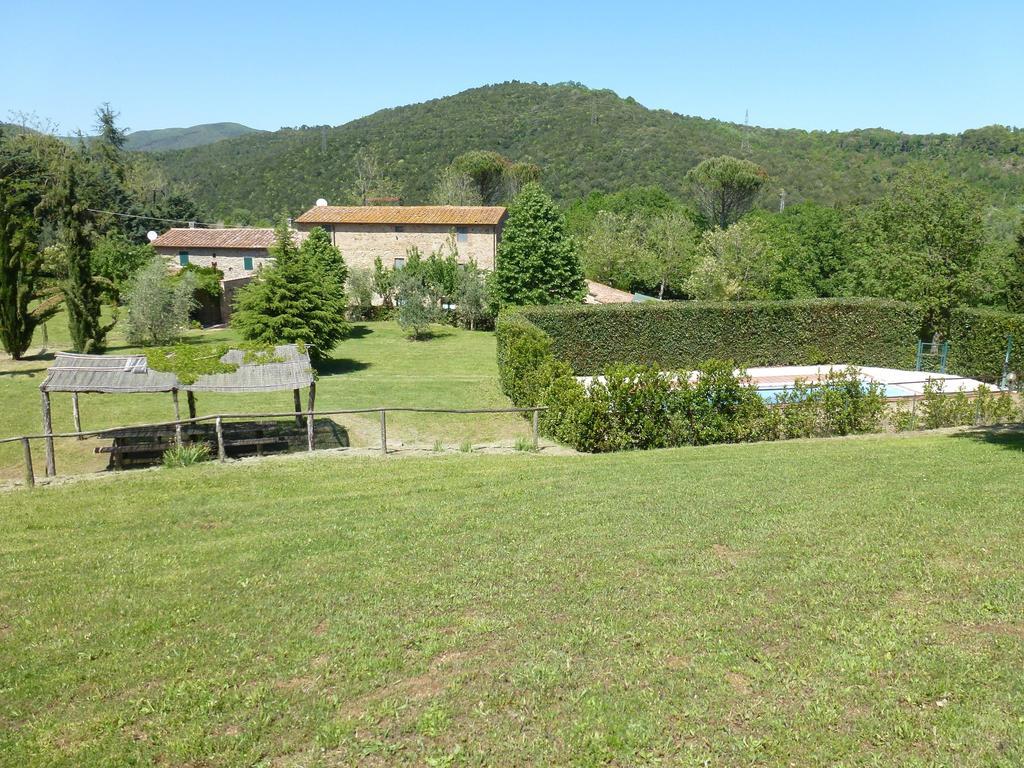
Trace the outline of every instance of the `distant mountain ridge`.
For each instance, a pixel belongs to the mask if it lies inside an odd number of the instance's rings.
[[[181,150],[209,145],[227,139],[264,132],[238,123],[230,122],[221,122],[191,126],[133,131],[127,134],[125,147],[127,151],[150,152]],[[63,140],[71,142],[78,140],[78,136],[64,136]],[[91,140],[94,136],[86,136],[86,141]]]
[[[264,132],[239,123],[229,122],[218,122],[182,128],[170,128],[134,131],[128,134],[126,148],[131,151],[154,152],[187,149],[212,144],[223,140],[251,134],[259,134]]]

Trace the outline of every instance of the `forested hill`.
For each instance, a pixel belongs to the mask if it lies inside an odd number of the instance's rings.
[[[543,168],[543,184],[558,198],[566,202],[595,190],[613,191],[632,184],[656,184],[675,194],[685,193],[684,173],[707,156],[730,154],[755,160],[768,170],[773,178],[760,203],[773,208],[783,188],[789,201],[846,202],[873,197],[897,168],[913,160],[930,162],[978,186],[994,204],[1007,205],[1024,200],[1024,131],[993,126],[958,134],[907,135],[879,129],[838,132],[764,129],[648,109],[631,99],[573,84],[545,85],[514,82],[478,88],[429,102],[384,110],[337,127],[307,127],[248,135],[156,156],[171,178],[191,185],[200,203],[215,215],[241,220],[303,210],[321,195],[332,202],[346,202],[354,182],[353,156],[362,145],[377,149],[407,204],[427,202],[440,169],[461,153],[473,149],[495,150],[513,160],[531,159]]]
[[[125,148],[132,151],[140,151],[153,152],[185,149],[212,144],[226,139],[244,135],[261,134],[259,130],[237,123],[228,122],[204,124],[183,128],[170,128],[133,131],[128,134]]]

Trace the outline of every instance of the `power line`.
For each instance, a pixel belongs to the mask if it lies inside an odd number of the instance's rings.
[[[120,212],[88,208],[88,212],[117,216],[125,218],[140,219],[151,221],[188,224],[191,227],[228,228],[248,228],[243,226],[225,226],[220,224],[181,219],[164,218],[152,216],[141,215],[124,213]]]

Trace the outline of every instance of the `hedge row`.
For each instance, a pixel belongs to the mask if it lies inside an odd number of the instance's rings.
[[[651,302],[619,305],[530,307],[520,310],[520,315],[550,336],[555,357],[568,363],[576,375],[596,375],[614,363],[653,365],[666,369],[692,369],[709,359],[731,360],[742,366],[756,366],[843,363],[889,367],[912,367],[922,316],[917,308],[909,304],[878,299],[816,300],[745,302]]]
[[[801,365],[834,363],[903,368],[913,367],[922,315],[914,305],[879,299],[813,300],[751,302],[659,302],[595,306],[565,305],[506,309],[497,322],[498,362],[503,390],[518,406],[538,403],[538,376],[556,360],[568,365],[575,375],[598,375],[614,364],[652,365],[664,370],[695,369],[709,359],[729,360],[740,366]]]
[[[959,309],[952,313],[950,327],[950,349],[948,365],[949,370],[957,374],[995,383],[999,383],[1002,376],[1008,336],[1013,335],[1013,349],[1010,362],[1010,370],[1016,374],[1018,381],[1024,381],[1024,315],[989,309]]]

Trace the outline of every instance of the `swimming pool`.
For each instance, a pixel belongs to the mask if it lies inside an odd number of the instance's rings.
[[[758,393],[767,403],[775,403],[781,395],[789,390],[791,386],[779,385],[777,386],[766,386],[757,388]],[[895,384],[883,383],[883,395],[887,398],[910,397],[916,394],[909,389]],[[866,385],[872,382],[865,382]]]

